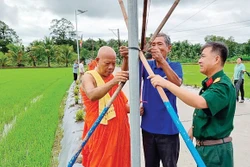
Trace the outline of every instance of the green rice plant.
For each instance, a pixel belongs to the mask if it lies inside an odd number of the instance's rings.
[[[52,148],[55,140],[55,136],[59,121],[61,118],[61,113],[59,116],[59,110],[61,102],[71,83],[71,68],[66,69],[60,68],[62,69],[32,69],[0,70],[0,85],[1,92],[0,96],[1,100],[0,107],[0,113],[1,125],[9,123],[15,118],[15,122],[9,132],[4,136],[0,137],[0,166],[11,167],[35,166],[44,167],[51,166]]]

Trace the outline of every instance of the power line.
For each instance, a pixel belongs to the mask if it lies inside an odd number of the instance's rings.
[[[243,20],[245,21],[232,22],[221,24],[211,26],[196,28],[183,30],[179,30],[171,32],[172,33],[176,33],[183,32],[192,31],[206,29],[216,27],[227,25],[234,24],[242,23],[247,22],[249,22],[250,20]]]
[[[213,1],[204,7],[194,14],[192,15],[188,18],[174,27],[169,30],[170,31],[174,29],[180,25],[184,23],[193,17],[206,8],[212,4],[216,1],[218,0],[215,0]]]

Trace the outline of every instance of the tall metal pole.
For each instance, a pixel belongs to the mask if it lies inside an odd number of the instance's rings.
[[[129,74],[130,78],[129,83],[130,87],[129,90],[130,99],[129,97],[130,103],[130,110],[131,142],[131,161],[132,167],[140,167],[141,165],[140,158],[141,160],[140,151],[141,153],[140,144],[140,114],[139,110],[140,106],[140,100],[139,96],[140,92],[139,81],[139,58],[138,56],[139,52],[134,48],[138,48],[138,12],[137,1],[133,0],[128,0],[128,35],[129,57]]]
[[[78,34],[77,21],[77,10],[75,10],[75,15],[76,29],[76,37],[77,49],[78,61],[78,65],[80,62],[79,49],[78,38]]]

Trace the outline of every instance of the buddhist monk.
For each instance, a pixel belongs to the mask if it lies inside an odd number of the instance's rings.
[[[129,112],[128,100],[122,91],[121,91],[116,98],[106,114],[96,129],[83,149],[82,153],[83,159],[81,164],[85,167],[131,167],[130,154],[130,130],[127,113]],[[116,58],[116,54],[114,50],[108,46],[104,46],[99,49],[96,60],[97,66],[94,70],[88,71],[84,74],[83,79],[84,81],[81,86],[81,93],[86,112],[84,129],[83,132],[83,139],[102,111],[115,91],[120,82],[126,82],[129,76],[128,71],[128,58],[126,53],[123,57],[122,71],[118,72],[114,75],[113,74],[115,68]]]

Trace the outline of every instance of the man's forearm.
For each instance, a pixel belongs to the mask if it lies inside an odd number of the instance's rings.
[[[161,66],[161,67],[166,75],[167,79],[171,82],[178,86],[181,86],[182,82],[182,81],[178,76],[169,65],[167,62],[165,64]]]
[[[121,68],[122,71],[128,71],[129,67],[128,69],[128,58],[123,58],[123,60]]]

